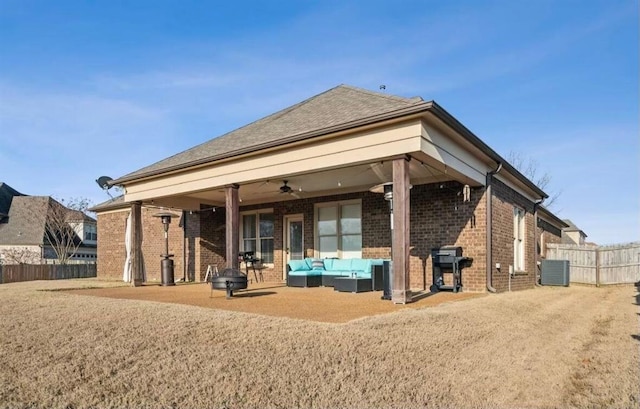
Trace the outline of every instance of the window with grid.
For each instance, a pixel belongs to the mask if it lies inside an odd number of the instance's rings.
[[[273,213],[252,213],[242,215],[242,219],[240,243],[240,247],[242,252],[250,251],[254,252],[254,256],[266,263],[273,263],[274,257],[274,217]]]
[[[361,202],[354,202],[323,204],[317,206],[316,217],[317,246],[318,256],[321,258],[329,258],[333,257],[344,258],[360,258],[362,254],[362,237]]]

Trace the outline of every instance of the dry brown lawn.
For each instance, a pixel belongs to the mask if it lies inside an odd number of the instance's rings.
[[[639,296],[634,287],[550,287],[467,299],[426,297],[411,307],[402,307],[361,294],[340,294],[349,298],[341,308],[358,310],[358,305],[378,304],[377,314],[344,322],[351,312],[322,323],[315,310],[325,308],[329,315],[336,313],[331,305],[340,301],[332,291],[318,291],[318,299],[310,302],[302,291],[261,288],[243,295],[228,301],[218,292],[209,300],[209,290],[203,285],[186,285],[171,289],[157,287],[104,289],[76,291],[39,291],[49,289],[113,286],[118,284],[86,280],[0,284],[0,407],[16,408],[240,408],[245,407],[268,408],[297,407],[313,408],[432,407],[455,408],[633,408],[639,406],[640,363]],[[180,291],[190,293],[191,304],[180,304]],[[269,302],[287,307],[268,309]],[[297,301],[281,301],[287,295]],[[299,311],[314,311],[309,317]]]

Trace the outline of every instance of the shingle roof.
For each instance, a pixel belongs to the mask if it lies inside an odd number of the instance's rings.
[[[78,210],[74,210],[70,209],[66,217],[66,221],[69,222],[96,222],[96,219],[88,215],[83,212]]]
[[[5,183],[0,182],[0,214],[8,215],[11,205],[12,201],[15,196],[25,196],[20,193]]]
[[[258,147],[294,136],[392,112],[424,103],[420,97],[406,98],[379,93],[344,85],[340,85],[306,100],[221,136],[119,178],[119,180],[128,180],[148,174],[152,174],[178,166],[186,165],[218,156],[239,151],[252,146]]]
[[[9,216],[7,224],[0,224],[0,245],[35,245],[42,244],[45,236],[45,231],[46,219],[49,206],[52,199],[47,196],[15,196],[8,212]]]
[[[564,229],[566,231],[579,231],[580,229],[569,219],[563,219],[563,223],[564,222],[569,226]]]
[[[88,210],[93,212],[97,212],[119,208],[128,207],[124,200],[124,195],[121,195],[96,205],[88,209]]]
[[[495,162],[504,165],[506,170],[524,183],[530,189],[542,198],[549,196],[456,119],[433,101],[426,102],[420,97],[405,98],[366,90],[346,85],[341,85],[233,131],[109,182],[113,185],[123,184],[137,179],[159,175],[163,173],[182,169],[265,149],[303,140],[322,135],[359,126],[372,124],[384,120],[422,112],[430,112],[469,141]]]
[[[44,244],[45,238],[47,217],[51,210],[58,207],[66,209],[63,205],[49,196],[15,196],[9,209],[7,222],[0,224],[0,245],[35,245]],[[67,209],[69,221],[91,221],[95,222],[95,219],[79,211]]]
[[[586,234],[569,219],[563,219],[563,223],[564,222],[569,226],[565,228],[563,228],[563,231],[570,232],[574,231],[578,231],[585,235],[586,238]]]

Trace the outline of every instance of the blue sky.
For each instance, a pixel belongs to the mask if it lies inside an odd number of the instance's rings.
[[[504,157],[512,150],[537,161],[540,173],[549,173],[553,178],[546,191],[561,193],[552,209],[562,218],[570,218],[589,235],[588,239],[603,244],[640,240],[640,174],[638,52],[638,2],[634,0],[582,1],[289,1],[99,1],[93,2],[0,0],[0,180],[27,194],[88,198],[96,204],[109,198],[93,181],[100,175],[118,177],[224,133],[342,83],[374,90],[385,83],[387,93],[435,100]]]

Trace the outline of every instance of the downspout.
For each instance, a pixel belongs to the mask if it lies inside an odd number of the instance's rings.
[[[538,227],[538,209],[545,199],[543,197],[534,203],[534,224],[535,244],[536,246],[534,254],[535,269],[536,273],[535,284],[536,286],[540,286],[538,278],[538,273],[539,257],[542,252],[541,242],[539,242]],[[540,252],[539,254],[538,248],[540,248]]]
[[[495,294],[496,290],[492,285],[493,258],[492,257],[492,183],[493,175],[497,174],[502,168],[502,163],[498,161],[498,167],[493,171],[488,172],[486,176],[486,243],[487,254],[486,261],[487,259],[486,270],[486,289],[490,292]]]
[[[184,210],[182,211],[183,231],[183,255],[182,259],[183,265],[183,283],[186,282],[187,276],[187,272],[186,253],[187,231],[187,217],[188,213]]]

